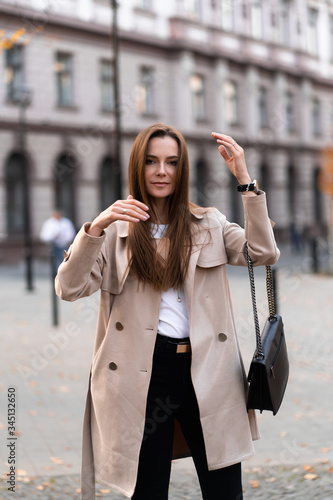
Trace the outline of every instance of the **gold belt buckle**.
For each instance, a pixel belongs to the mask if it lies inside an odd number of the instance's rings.
[[[177,346],[176,353],[187,353],[191,352],[191,347],[190,343],[179,343]]]

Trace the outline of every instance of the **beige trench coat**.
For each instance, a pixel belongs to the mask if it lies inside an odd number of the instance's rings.
[[[95,499],[94,479],[131,497],[135,488],[140,448],[144,432],[146,401],[152,368],[152,360],[158,324],[161,295],[149,286],[142,286],[127,269],[126,238],[128,234],[128,222],[119,221],[110,225],[101,237],[91,237],[82,226],[59,269],[56,279],[56,292],[63,299],[72,301],[101,290],[99,316],[84,420],[82,470],[82,500]],[[198,229],[184,286],[189,318],[192,353],[191,373],[199,408],[209,468],[211,470],[231,465],[252,456],[254,452],[252,440],[259,438],[255,414],[246,410],[247,383],[237,340],[225,264],[245,265],[244,244],[248,240],[249,252],[255,265],[274,264],[279,256],[266,206],[266,195],[261,191],[257,197],[242,197],[245,215],[245,230],[230,222],[216,209],[195,209],[192,215]],[[188,456],[189,452],[184,447],[184,440],[178,426],[175,434],[174,457]]]

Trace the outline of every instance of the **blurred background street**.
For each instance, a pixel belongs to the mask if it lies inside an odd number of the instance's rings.
[[[243,223],[241,198],[211,136],[212,131],[230,134],[244,149],[250,174],[267,194],[269,212],[282,255],[276,269],[279,308],[285,323],[291,366],[290,380],[283,405],[277,416],[258,415],[263,438],[255,443],[256,456],[243,465],[245,499],[333,499],[332,371],[333,289],[333,8],[331,0],[171,0],[0,0],[0,306],[1,356],[0,473],[9,473],[7,438],[7,390],[12,387],[17,399],[17,497],[51,499],[78,498],[82,418],[97,317],[98,295],[73,304],[54,302],[51,276],[74,231],[118,199],[127,197],[127,166],[132,144],[140,129],[159,121],[178,127],[187,141],[190,162],[191,200],[202,206],[216,206],[232,221]],[[247,370],[253,353],[254,339],[249,286],[246,269],[229,269],[238,334]],[[201,499],[191,460],[175,462],[170,489],[172,499]],[[262,326],[266,313],[263,269],[256,270],[259,311]],[[116,499],[120,497],[100,485],[99,497]],[[0,499],[14,497],[2,479]],[[53,271],[50,264],[50,253],[54,256]]]

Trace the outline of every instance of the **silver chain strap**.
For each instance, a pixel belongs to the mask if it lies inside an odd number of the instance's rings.
[[[263,359],[264,355],[262,347],[260,329],[257,308],[256,301],[255,284],[253,268],[253,264],[248,252],[248,246],[246,242],[245,252],[248,268],[251,289],[251,293],[253,312],[254,321],[256,337],[256,348],[254,356],[258,359]],[[271,319],[276,313],[275,301],[274,294],[272,274],[271,266],[265,265],[266,273],[266,287],[268,303],[269,313],[269,319]]]

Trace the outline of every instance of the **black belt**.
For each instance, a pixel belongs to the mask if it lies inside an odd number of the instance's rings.
[[[171,350],[176,353],[189,353],[191,352],[191,348],[190,341],[189,337],[179,339],[171,337],[169,337],[159,334],[157,334],[157,341],[161,344],[163,344],[166,349]]]

